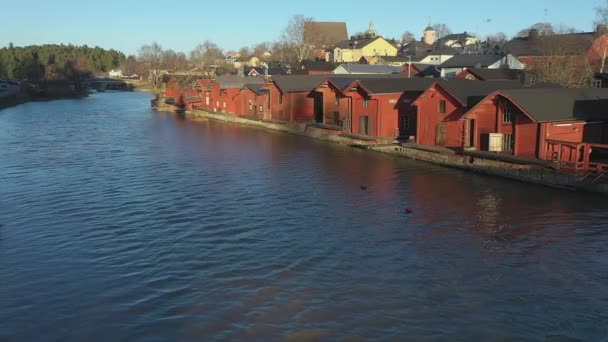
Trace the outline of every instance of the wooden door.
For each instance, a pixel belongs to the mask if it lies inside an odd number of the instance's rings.
[[[436,142],[435,142],[437,146],[444,146],[446,145],[447,137],[447,127],[445,124],[441,124],[436,127]]]

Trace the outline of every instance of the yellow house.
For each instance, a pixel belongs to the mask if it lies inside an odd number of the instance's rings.
[[[371,59],[372,57],[383,56],[397,56],[398,49],[392,44],[380,36],[374,37],[367,33],[365,36],[353,37],[349,40],[338,43],[334,49],[334,62],[339,63],[349,63],[358,62],[363,57]]]

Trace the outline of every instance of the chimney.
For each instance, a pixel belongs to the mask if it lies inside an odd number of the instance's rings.
[[[530,29],[528,33],[528,39],[532,41],[537,39],[539,35],[539,30],[537,29]]]
[[[603,35],[608,34],[608,27],[607,25],[599,24],[596,28],[596,32],[595,32],[598,37]]]
[[[269,74],[269,70],[267,65],[265,68],[264,66],[264,75],[265,79],[268,79]]]

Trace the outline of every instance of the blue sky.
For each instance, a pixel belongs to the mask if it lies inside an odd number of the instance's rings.
[[[349,34],[365,30],[371,20],[384,37],[400,37],[403,32],[408,30],[420,36],[429,19],[434,23],[445,23],[455,32],[475,32],[479,36],[502,31],[510,35],[536,22],[545,21],[572,26],[580,30],[591,30],[594,17],[594,8],[606,0],[514,0],[506,1],[468,0],[443,0],[423,1],[389,0],[365,2],[359,1],[322,1],[314,0],[302,1],[180,0],[172,1],[112,0],[94,1],[72,0],[0,0],[3,9],[0,47],[12,42],[17,46],[47,43],[65,43],[97,45],[107,48],[115,48],[128,54],[135,53],[142,44],[158,41],[163,47],[188,53],[199,43],[207,39],[214,41],[225,50],[234,50],[260,42],[276,40],[290,17],[295,14],[302,14],[320,21],[347,21]]]

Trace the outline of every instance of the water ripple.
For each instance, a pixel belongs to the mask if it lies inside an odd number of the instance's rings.
[[[5,110],[0,115],[0,322],[0,340],[41,340],[76,340],[258,340],[262,341],[363,340],[599,340],[608,335],[608,260],[608,202],[604,199],[513,182],[313,141],[303,138],[203,120],[191,121],[148,110],[149,96],[135,93],[106,93],[79,100],[32,103]],[[413,215],[404,214],[404,207],[413,209]]]

